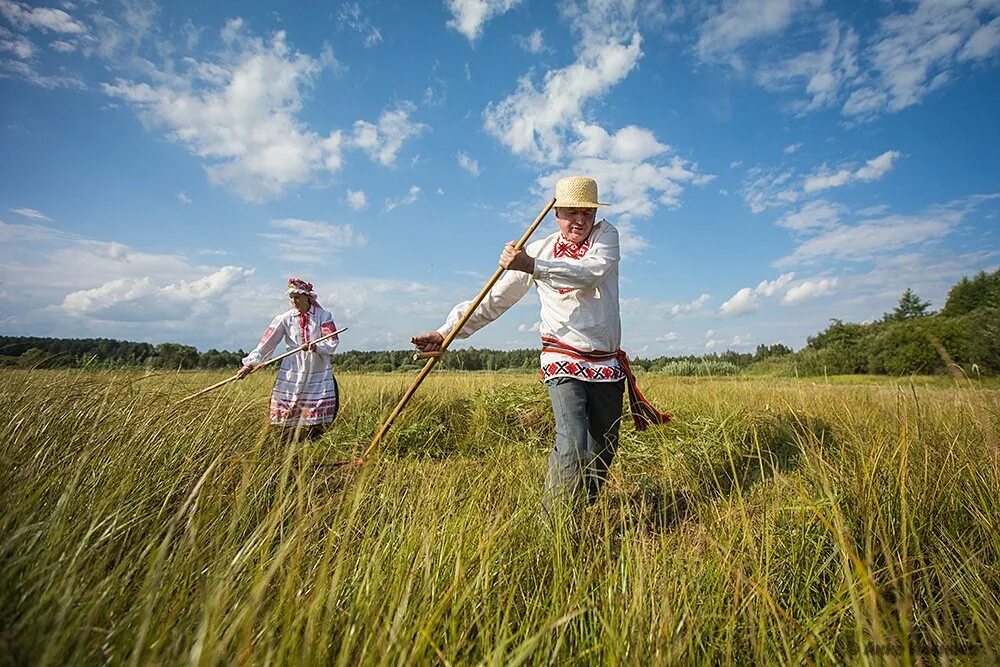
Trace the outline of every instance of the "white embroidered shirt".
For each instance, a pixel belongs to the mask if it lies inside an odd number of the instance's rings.
[[[619,349],[621,338],[618,279],[619,237],[617,229],[604,219],[595,225],[586,241],[579,245],[566,242],[558,231],[530,244],[524,249],[535,261],[534,273],[507,271],[500,278],[456,337],[466,338],[496,319],[523,297],[533,284],[537,289],[540,302],[540,333],[543,338],[555,339],[581,352],[614,352]],[[573,357],[554,352],[542,352],[540,357],[543,379],[570,377],[587,381],[620,381],[626,376],[616,358],[597,361]],[[467,301],[455,305],[438,331],[446,337],[472,303]]]

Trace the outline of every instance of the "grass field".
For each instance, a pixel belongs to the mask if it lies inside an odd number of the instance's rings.
[[[868,383],[728,378],[724,380],[641,377],[646,396],[675,414],[675,423],[638,434],[627,424],[611,481],[577,527],[550,532],[540,520],[538,502],[554,425],[544,389],[533,375],[433,374],[393,429],[380,458],[358,470],[335,468],[328,463],[359,454],[412,378],[404,375],[339,375],[345,402],[335,428],[316,444],[282,447],[263,424],[271,378],[262,374],[177,408],[171,402],[224,375],[67,371],[7,371],[0,374],[0,661],[9,664],[614,664],[917,663],[1000,664],[1000,390],[969,382],[886,380]]]

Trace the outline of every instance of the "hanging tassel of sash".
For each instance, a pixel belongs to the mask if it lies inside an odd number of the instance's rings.
[[[669,413],[660,411],[648,401],[639,389],[636,380],[629,363],[628,355],[620,348],[614,352],[593,351],[589,352],[579,350],[552,337],[542,336],[542,351],[557,353],[587,361],[605,361],[613,358],[617,359],[625,374],[628,388],[630,412],[637,430],[645,430],[648,426],[664,424],[670,421],[673,416]]]

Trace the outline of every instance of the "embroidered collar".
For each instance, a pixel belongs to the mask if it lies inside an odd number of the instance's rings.
[[[553,250],[553,258],[567,257],[575,259],[579,259],[583,257],[589,249],[590,245],[590,237],[580,243],[573,243],[564,239],[560,234],[555,243]]]

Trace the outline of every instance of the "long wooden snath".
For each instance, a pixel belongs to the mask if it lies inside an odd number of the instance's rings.
[[[345,327],[343,328],[306,343],[258,365],[253,367],[250,373],[277,362],[289,356],[304,350],[313,344],[323,341],[339,334],[349,329]],[[178,401],[175,405],[179,405],[187,401],[202,395],[231,382],[240,379],[239,372],[236,375],[216,383],[184,398]]]
[[[418,375],[374,437],[359,462],[369,457],[376,449],[400,413],[451,343],[465,325],[476,309],[505,271],[504,267],[499,267],[494,273],[475,298],[463,316],[448,335],[444,338],[439,351],[425,354],[427,361]],[[545,206],[532,224],[525,232],[515,246],[515,250],[521,250],[554,205],[556,200],[552,198]]]

